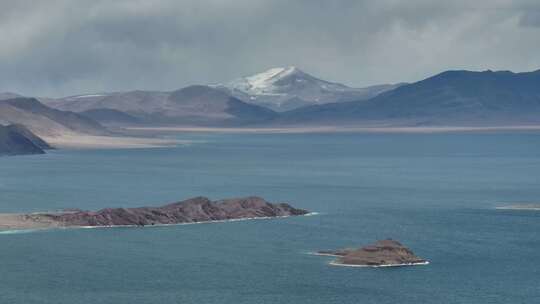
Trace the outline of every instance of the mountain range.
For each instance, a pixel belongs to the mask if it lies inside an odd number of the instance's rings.
[[[449,126],[470,125],[511,125],[538,124],[540,120],[540,70],[522,73],[515,73],[508,71],[492,71],[474,72],[462,71],[447,71],[421,81],[401,86],[365,101],[359,101],[311,106],[284,113],[276,123],[285,124],[375,125],[445,125]]]
[[[110,132],[105,126],[192,126],[235,127],[252,126],[267,127],[285,126],[289,127],[309,125],[326,126],[487,126],[538,124],[540,120],[540,70],[531,72],[515,73],[508,71],[447,71],[414,83],[376,86],[362,89],[350,88],[344,85],[321,80],[294,67],[271,69],[255,75],[241,78],[225,84],[195,85],[169,92],[139,91],[87,94],[54,99],[48,98],[23,98],[12,93],[0,94],[0,124],[16,123],[25,125],[37,135],[49,136],[66,132],[105,135]]]
[[[242,125],[270,120],[276,118],[276,113],[270,109],[244,102],[222,90],[210,86],[200,85],[194,85],[170,92],[136,91],[75,96],[59,99],[42,99],[47,104],[58,109],[77,112],[87,117],[105,124],[131,125],[136,124],[169,125],[196,125],[215,126]]]
[[[255,123],[266,123],[278,117],[280,112],[310,105],[357,100],[364,100],[401,85],[381,85],[364,88],[351,88],[342,84],[321,80],[302,71],[294,66],[285,68],[274,68],[258,74],[237,79],[226,84],[196,85],[170,92],[148,91],[136,91],[86,94],[56,99],[42,98],[39,99],[54,108],[80,113],[99,122],[110,125],[143,124],[161,125],[165,124],[174,125],[238,126]]]

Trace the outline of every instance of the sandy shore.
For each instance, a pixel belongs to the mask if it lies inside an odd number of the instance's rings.
[[[412,266],[427,265],[430,263],[428,261],[416,263],[411,263],[395,264],[375,265],[367,265],[347,264],[341,263],[333,261],[328,264],[332,266],[351,267],[374,268],[396,267]]]
[[[30,218],[23,214],[0,214],[0,231],[5,230],[22,230],[41,229],[58,227],[58,224],[52,221],[48,220],[44,218],[40,219]]]
[[[59,148],[86,149],[118,148],[150,148],[170,146],[180,144],[186,144],[190,143],[186,141],[159,139],[161,138],[145,138],[133,137],[111,136],[74,135],[69,135],[54,136],[46,137],[48,136],[42,137],[45,141],[54,147]]]
[[[391,264],[381,265],[369,265],[349,264],[341,263],[334,260],[334,261],[329,262],[328,264],[332,266],[353,267],[367,267],[371,268],[388,267],[400,267],[407,266],[428,265],[430,261],[427,261],[416,263]],[[308,254],[318,256],[337,257],[341,257],[343,256],[335,254],[327,253],[313,252],[309,252]]]
[[[436,133],[459,132],[486,132],[509,131],[540,131],[540,125],[523,125],[521,126],[451,126],[429,127],[357,127],[335,126],[300,127],[250,128],[225,128],[203,127],[191,127],[187,126],[169,127],[128,127],[127,130],[140,131],[167,132],[197,132],[220,133],[313,133],[355,132],[374,133]]]
[[[189,133],[242,133],[265,134],[289,134],[355,132],[362,133],[437,133],[460,132],[487,132],[510,131],[540,131],[540,125],[525,125],[523,126],[472,127],[344,127],[328,126],[306,127],[246,128],[192,127],[187,126],[169,127],[129,127],[125,129],[132,132],[136,135],[141,135],[146,133],[146,137],[124,136],[98,136],[78,134],[64,134],[56,136],[40,136],[48,143],[57,148],[84,149],[149,148],[163,147],[181,144],[188,144],[192,142],[187,141],[158,138],[152,136],[162,133],[178,133],[182,132]]]

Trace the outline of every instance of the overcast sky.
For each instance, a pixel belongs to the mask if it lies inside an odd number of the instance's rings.
[[[10,91],[28,95],[56,97],[83,93],[139,89],[156,90],[172,90],[191,84],[222,82],[277,66],[295,65],[307,72],[324,79],[359,87],[375,84],[416,81],[447,69],[498,70],[526,71],[540,69],[540,0],[503,1],[495,0],[455,0],[451,1],[397,0],[225,0],[99,1],[53,1],[1,0],[0,5],[0,91]]]

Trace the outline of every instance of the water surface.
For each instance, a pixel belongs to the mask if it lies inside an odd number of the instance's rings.
[[[255,194],[274,201],[287,201],[295,206],[319,212],[319,216],[167,227],[57,230],[17,234],[0,234],[0,303],[133,303],[522,303],[540,302],[539,267],[535,262],[540,248],[540,212],[493,209],[498,205],[525,202],[540,202],[540,133],[516,133],[492,134],[221,134],[191,134],[179,138],[195,141],[192,145],[172,148],[127,150],[55,151],[47,155],[0,158],[0,212],[28,212],[69,208],[95,209],[114,206],[158,205],[200,195],[215,199]],[[361,245],[386,237],[397,238],[432,263],[428,266],[376,269],[333,267],[326,265],[332,258],[307,255],[310,251]]]

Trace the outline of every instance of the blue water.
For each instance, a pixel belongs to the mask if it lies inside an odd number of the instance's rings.
[[[92,303],[483,303],[540,303],[540,212],[494,210],[495,205],[520,202],[540,202],[540,133],[459,134],[330,134],[276,135],[203,134],[181,135],[181,139],[194,140],[192,145],[158,149],[81,151],[55,151],[47,155],[0,158],[0,212],[40,211],[67,208],[98,209],[102,207],[156,205],[200,195],[216,199],[255,194],[274,201],[288,201],[295,206],[319,212],[319,216],[267,220],[176,226],[172,227],[56,230],[17,234],[0,234],[0,303],[30,304],[35,303],[81,304]],[[332,259],[305,254],[313,250],[357,246],[388,237],[398,239],[432,263],[427,266],[386,269],[332,267],[326,264]]]

